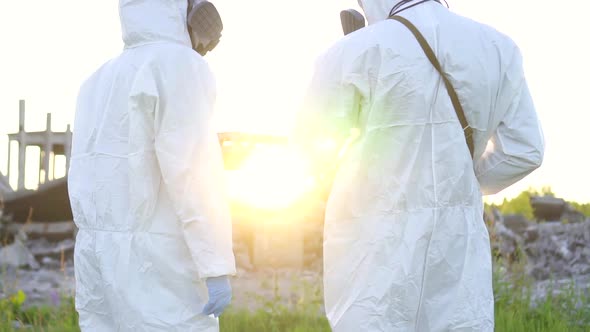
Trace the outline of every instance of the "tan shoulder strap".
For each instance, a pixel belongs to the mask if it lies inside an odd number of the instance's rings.
[[[465,137],[472,159],[474,154],[473,130],[468,123],[457,94],[451,83],[444,72],[434,52],[419,30],[408,20],[400,16],[393,16],[389,18],[398,21],[405,25],[413,34],[419,43],[428,58],[432,64],[440,74],[444,82],[446,88],[464,132]]]

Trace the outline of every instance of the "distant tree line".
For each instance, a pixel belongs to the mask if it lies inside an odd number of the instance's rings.
[[[505,198],[501,204],[486,204],[486,211],[494,207],[498,209],[503,214],[522,214],[529,220],[534,220],[533,208],[530,203],[530,196],[548,196],[555,197],[555,195],[550,187],[544,187],[539,190],[530,187],[528,190],[524,191],[514,198],[509,200]],[[590,217],[590,203],[582,203],[567,201],[570,205],[587,217]]]

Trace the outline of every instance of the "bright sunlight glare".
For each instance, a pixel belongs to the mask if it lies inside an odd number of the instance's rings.
[[[277,210],[289,207],[314,189],[315,181],[309,170],[309,165],[303,157],[288,147],[279,145],[257,147],[239,169],[234,171],[228,171],[228,178],[229,196],[231,200],[256,208],[271,210]]]

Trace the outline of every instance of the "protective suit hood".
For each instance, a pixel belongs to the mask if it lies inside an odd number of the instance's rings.
[[[403,0],[358,0],[359,5],[360,5],[364,12],[369,25],[376,23],[383,20],[387,19],[392,8]]]
[[[191,43],[186,24],[188,0],[119,0],[119,9],[123,40],[126,48],[134,47],[157,42],[166,41],[180,43],[190,47]]]

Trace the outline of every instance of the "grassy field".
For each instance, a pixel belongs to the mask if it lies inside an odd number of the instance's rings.
[[[497,282],[495,287],[496,295],[496,331],[519,332],[535,332],[590,331],[590,300],[586,297],[577,294],[571,289],[567,289],[556,296],[548,296],[545,301],[532,307],[528,291],[515,291],[519,285]],[[267,301],[260,310],[253,312],[230,310],[221,317],[221,332],[311,332],[330,331],[328,323],[318,312],[318,303],[300,303],[294,308],[288,309],[280,303],[280,298],[275,301]],[[0,332],[19,331],[38,331],[57,332],[80,331],[77,327],[77,318],[72,299],[63,299],[58,309],[49,307],[21,309],[26,297],[22,292],[9,299],[0,300]],[[17,326],[27,326],[24,329]]]

